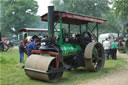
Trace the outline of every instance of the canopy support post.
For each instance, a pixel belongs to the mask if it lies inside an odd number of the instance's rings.
[[[70,24],[68,24],[68,27],[69,37],[70,39]]]
[[[97,33],[97,42],[98,40],[99,34],[98,23],[96,23]]]
[[[63,40],[63,36],[62,25],[62,21],[61,12],[59,12],[59,20],[60,26],[60,30],[59,35],[60,33],[60,38],[58,42],[60,44],[62,44]]]
[[[80,25],[80,36],[81,34],[81,23]]]

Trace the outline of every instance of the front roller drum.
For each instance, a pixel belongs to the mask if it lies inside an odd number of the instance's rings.
[[[90,43],[86,46],[84,54],[85,62],[85,67],[86,67],[88,71],[96,72],[101,70],[104,66],[105,60],[104,52],[104,48],[103,48],[102,44],[96,42],[92,42]]]
[[[36,55],[32,55],[26,60],[24,69],[27,76],[33,79],[42,80],[50,82],[55,82],[61,79],[63,72],[61,71],[62,72],[57,71],[59,72],[53,72],[52,74],[51,69],[56,68],[56,61],[55,57],[48,56]],[[61,62],[58,69],[62,67],[62,66]]]

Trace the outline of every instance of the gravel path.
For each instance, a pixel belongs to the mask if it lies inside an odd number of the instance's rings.
[[[91,80],[87,82],[83,82],[79,85],[128,85],[128,67],[126,67],[124,68],[119,70],[115,72],[111,73],[110,74],[100,78],[93,80]],[[117,55],[123,58],[127,58],[125,59],[128,60],[128,55],[124,54],[117,53]]]

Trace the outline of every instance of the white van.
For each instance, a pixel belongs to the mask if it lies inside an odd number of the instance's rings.
[[[98,40],[100,43],[104,43],[103,42],[107,37],[110,41],[115,40],[118,38],[118,34],[116,33],[106,33],[104,34],[100,34]]]

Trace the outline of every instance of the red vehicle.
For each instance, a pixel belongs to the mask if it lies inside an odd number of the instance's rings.
[[[0,51],[7,51],[9,48],[7,44],[7,38],[2,38],[1,33],[0,32]]]

